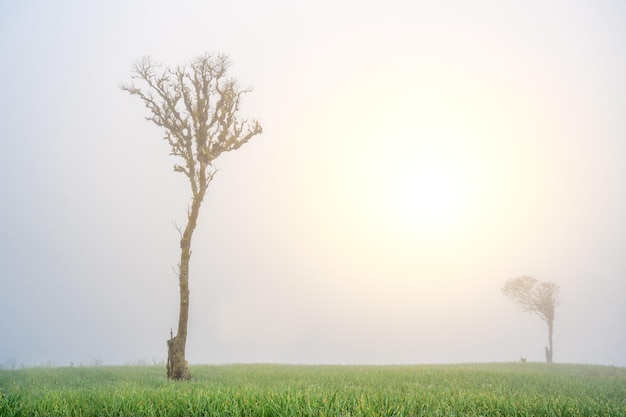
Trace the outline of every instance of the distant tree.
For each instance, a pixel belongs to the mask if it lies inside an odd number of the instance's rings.
[[[553,363],[553,333],[555,314],[555,309],[558,304],[558,294],[559,288],[556,284],[549,282],[538,282],[535,278],[527,276],[520,277],[507,280],[504,286],[501,290],[503,294],[513,299],[521,308],[524,311],[537,314],[541,319],[545,321],[548,327],[548,346],[545,347],[545,354],[547,363]]]
[[[171,333],[168,341],[167,378],[176,380],[189,379],[190,374],[185,356],[189,306],[189,265],[191,254],[191,239],[196,226],[200,208],[208,186],[216,172],[212,162],[223,153],[238,149],[253,137],[262,133],[262,129],[257,120],[249,121],[240,119],[238,115],[242,96],[250,91],[239,86],[236,80],[228,76],[230,61],[226,55],[214,55],[206,53],[193,59],[190,63],[173,69],[164,68],[146,56],[136,62],[131,74],[131,79],[140,82],[140,86],[122,84],[121,89],[139,97],[150,111],[152,116],[145,118],[165,130],[164,138],[170,145],[172,155],[180,161],[174,165],[174,171],[184,174],[188,179],[191,191],[191,204],[187,211],[187,223],[184,229],[179,228],[181,253],[178,270],[180,306],[177,332],[175,336]]]

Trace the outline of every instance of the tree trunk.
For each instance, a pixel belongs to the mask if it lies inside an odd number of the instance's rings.
[[[189,380],[191,376],[188,368],[188,364],[185,358],[185,342],[177,336],[173,337],[167,341],[168,350],[167,371],[167,375],[168,379],[177,380]]]
[[[179,268],[179,290],[180,296],[179,317],[177,334],[167,341],[168,350],[167,371],[167,375],[168,379],[179,380],[189,380],[191,376],[185,356],[188,323],[189,303],[189,288],[188,284],[189,274],[189,263],[191,255],[191,239],[197,222],[200,206],[204,196],[204,187],[200,192],[194,195],[191,211],[189,213],[187,226],[184,231],[180,242],[181,250],[181,256]]]
[[[549,346],[545,346],[546,362],[549,363],[553,363],[553,323],[551,319],[548,323],[549,333]]]

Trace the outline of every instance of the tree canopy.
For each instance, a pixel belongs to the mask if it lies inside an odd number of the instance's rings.
[[[227,72],[231,62],[226,55],[213,55],[206,53],[192,60],[189,64],[180,66],[175,69],[164,68],[149,57],[144,57],[135,63],[131,78],[142,82],[143,88],[132,85],[122,85],[122,89],[140,97],[152,114],[146,119],[165,129],[165,137],[171,148],[171,155],[178,157],[183,161],[174,165],[174,171],[184,173],[189,179],[193,196],[206,188],[212,177],[206,170],[220,154],[240,148],[254,136],[262,133],[262,128],[257,120],[250,121],[237,117],[240,107],[242,96],[252,90],[240,87],[235,79],[228,77]]]
[[[502,290],[505,295],[511,297],[520,307],[523,311],[538,314],[542,320],[547,322],[554,319],[555,312],[555,308],[558,304],[558,299],[557,297],[559,288],[556,284],[549,282],[539,282],[536,278],[526,276],[507,280]]]

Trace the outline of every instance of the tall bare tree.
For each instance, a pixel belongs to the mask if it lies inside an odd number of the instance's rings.
[[[539,282],[535,278],[527,276],[520,277],[507,280],[504,286],[501,290],[503,294],[513,299],[521,308],[524,311],[537,314],[548,325],[548,345],[545,348],[546,363],[553,363],[553,333],[555,314],[555,309],[558,304],[558,294],[559,288],[556,284],[549,282]]]
[[[132,84],[121,84],[121,89],[139,97],[152,114],[146,119],[163,128],[165,132],[164,138],[172,148],[170,154],[178,159],[173,171],[184,174],[188,179],[191,191],[191,204],[188,208],[187,222],[184,229],[179,229],[181,253],[178,268],[180,306],[177,333],[168,340],[167,378],[176,380],[189,379],[191,375],[185,358],[189,305],[189,267],[192,235],[196,227],[200,208],[208,186],[216,172],[212,162],[223,153],[237,149],[263,131],[257,120],[248,121],[238,116],[242,96],[251,90],[240,87],[235,79],[228,76],[230,61],[226,55],[214,55],[206,53],[195,58],[189,63],[173,69],[163,67],[146,56],[135,63],[131,74]]]

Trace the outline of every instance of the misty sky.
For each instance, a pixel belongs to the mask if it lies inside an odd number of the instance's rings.
[[[499,291],[506,279],[527,274],[562,287],[554,334],[554,361],[626,365],[626,219],[626,4],[619,1],[440,1],[176,1],[7,1],[0,4],[0,191],[0,364],[10,357],[29,366],[49,362],[65,365],[101,359],[106,365],[165,357],[170,328],[177,327],[179,235],[172,223],[183,225],[190,195],[185,176],[173,172],[174,162],[160,129],[144,120],[148,113],[141,101],[118,88],[129,79],[133,61],[146,54],[167,65],[178,65],[205,51],[228,53],[233,62],[232,74],[255,91],[244,98],[241,115],[260,119],[265,134],[215,161],[219,170],[203,206],[193,242],[190,277],[191,301],[187,355],[190,363],[272,362],[291,363],[432,363],[543,360],[548,328],[538,317],[521,311]]]

